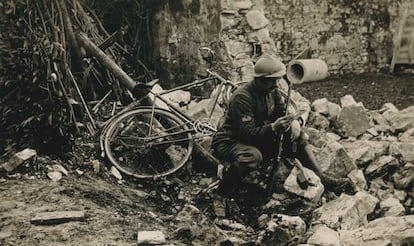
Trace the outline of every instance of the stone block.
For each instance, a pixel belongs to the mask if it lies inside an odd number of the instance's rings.
[[[365,170],[365,172],[366,174],[371,176],[377,174],[382,174],[386,172],[386,170],[389,170],[389,168],[396,167],[398,166],[398,160],[392,156],[388,155],[383,155],[385,156],[381,156],[377,159],[376,159],[371,163],[369,165]]]
[[[323,98],[319,99],[314,100],[311,105],[313,111],[321,114],[325,116],[327,116],[329,115],[329,111],[328,104],[329,102],[327,98]]]
[[[247,22],[252,29],[255,30],[260,29],[265,27],[269,24],[269,20],[264,16],[264,13],[258,10],[251,10],[246,14],[246,18]]]
[[[391,155],[398,157],[400,157],[400,155],[402,159],[407,162],[414,162],[414,142],[392,142],[389,149]]]
[[[356,191],[360,191],[367,190],[368,186],[367,187],[367,182],[364,175],[363,171],[359,169],[354,169],[356,170],[353,170],[347,175],[350,180],[351,180],[351,184],[355,192]]]
[[[341,111],[339,115],[338,120],[336,123],[338,129],[344,137],[357,137],[362,134],[368,129],[370,128],[369,121],[365,108],[362,105],[354,104],[348,106],[342,107]]]
[[[367,215],[371,213],[374,209],[379,201],[377,198],[365,192],[359,191],[355,195],[351,196],[344,193],[337,199],[331,201],[319,208],[314,211],[314,215],[315,221],[326,225],[331,228],[336,229],[355,229],[359,227],[367,224]]]
[[[301,171],[298,168],[294,167],[291,172],[287,179],[285,180],[284,184],[284,188],[288,191],[297,195],[308,199],[314,202],[318,202],[320,199],[324,191],[324,187],[321,182],[319,177],[311,170],[306,168],[304,168],[305,173],[306,171],[306,176],[310,178],[310,183],[314,185],[310,186],[309,185],[306,189],[302,189],[299,185],[297,179],[298,175]]]
[[[324,225],[321,225],[316,227],[314,234],[308,239],[307,243],[311,245],[328,246],[338,246],[342,245],[340,243],[339,236],[338,232]]]
[[[140,245],[159,245],[164,244],[166,243],[166,239],[164,233],[160,231],[139,231],[137,235],[137,244]]]
[[[339,177],[346,177],[349,172],[358,168],[350,157],[348,153],[341,144],[335,141],[329,141],[322,149],[315,154],[315,156],[323,172]]]
[[[402,168],[392,175],[392,177],[395,187],[401,189],[405,189],[411,186],[414,186],[414,164],[408,163],[403,166]]]
[[[372,221],[368,224],[362,227],[351,230],[343,230],[339,232],[340,236],[341,246],[370,245],[412,245],[413,241],[414,229],[414,215],[406,215],[408,216],[390,217],[386,217],[377,219]]]
[[[387,141],[381,141],[359,140],[354,141],[342,141],[341,143],[346,150],[352,160],[359,166],[361,166],[367,163],[372,161],[379,156],[384,155],[388,152],[389,147],[390,143]]]
[[[405,209],[398,199],[391,197],[388,198],[380,202],[380,207],[384,213],[384,216],[400,216],[405,214]]]
[[[340,98],[340,103],[341,107],[345,107],[352,106],[356,104],[357,104],[357,103],[353,97],[352,95],[346,95]]]

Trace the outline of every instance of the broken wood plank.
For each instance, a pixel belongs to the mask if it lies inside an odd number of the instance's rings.
[[[30,149],[26,149],[24,150],[19,152],[15,154],[5,163],[1,165],[1,169],[2,169],[9,173],[22,164],[23,162],[32,158],[37,154],[36,151],[37,150]]]
[[[65,223],[71,221],[81,221],[85,219],[85,212],[83,211],[57,211],[53,212],[45,212],[37,213],[35,217],[31,219],[30,223],[37,225],[47,225]]]

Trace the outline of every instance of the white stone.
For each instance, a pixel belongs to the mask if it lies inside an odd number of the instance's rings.
[[[357,103],[353,97],[352,95],[346,95],[342,97],[341,96],[340,101],[341,107],[345,107],[352,106],[356,105]]]
[[[311,106],[313,111],[321,114],[327,116],[329,115],[329,111],[328,104],[329,102],[327,98],[322,98],[320,99],[316,99],[316,100],[312,102]]]
[[[383,246],[388,245],[410,245],[410,241],[412,245],[412,243],[414,232],[414,215],[406,215],[408,216],[390,217],[386,217],[377,219],[372,221],[368,224],[362,227],[352,230],[347,230],[339,231],[340,236],[341,246],[361,246],[370,245],[374,246],[379,245]]]
[[[357,169],[356,165],[350,157],[347,152],[341,144],[335,141],[329,141],[320,151],[315,154],[316,159],[318,162],[323,172],[334,175],[332,176],[345,177],[351,170]]]
[[[264,16],[263,12],[262,12],[258,10],[251,10],[246,14],[246,18],[247,22],[252,29],[255,30],[260,29],[265,27],[269,24],[269,20]]]
[[[316,221],[326,225],[331,228],[336,229],[340,228],[343,229],[354,229],[367,224],[367,215],[371,213],[374,209],[379,200],[375,197],[365,192],[359,191],[355,195],[351,196],[344,193],[337,199],[331,201],[319,208],[314,211],[314,218],[316,218]]]
[[[368,186],[367,187],[367,182],[364,175],[362,170],[358,169],[354,169],[356,170],[353,170],[347,175],[349,179],[350,177],[351,183],[355,191],[360,191],[367,190]]]
[[[331,121],[336,122],[339,116],[341,109],[340,105],[336,104],[337,103],[328,102],[328,110],[329,114],[328,117]]]
[[[389,150],[391,155],[396,156],[402,156],[402,159],[407,162],[413,162],[414,160],[414,142],[394,142],[390,144]]]
[[[314,234],[308,239],[307,243],[311,245],[328,246],[340,246],[341,244],[340,245],[339,235],[337,231],[333,230],[328,227],[324,225],[317,226],[317,229],[316,229]]]
[[[384,210],[385,210],[384,216],[399,216],[404,214],[405,213],[405,209],[398,199],[391,197],[388,198],[380,202],[380,208]]]
[[[157,245],[166,243],[166,239],[164,233],[160,231],[139,231],[137,237],[137,244],[140,245],[146,245],[150,244]]]
[[[347,151],[350,157],[358,166],[363,165],[367,163],[372,161],[379,156],[384,155],[388,152],[388,150],[390,143],[387,141],[379,141],[359,140],[354,141],[342,141],[341,143]]]
[[[294,167],[288,177],[285,181],[284,184],[284,188],[288,191],[297,195],[308,199],[314,202],[318,202],[320,199],[324,191],[324,187],[320,180],[320,178],[311,170],[304,167],[304,171],[306,172],[307,177],[310,177],[310,183],[314,184],[312,186],[308,186],[306,189],[302,189],[299,185],[297,181],[297,177],[300,171],[297,167]]]

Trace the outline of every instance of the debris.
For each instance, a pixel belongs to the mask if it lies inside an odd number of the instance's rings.
[[[412,245],[414,232],[414,215],[406,215],[408,216],[390,217],[386,217],[377,219],[370,222],[366,225],[362,227],[357,228],[353,230],[341,230],[340,234],[340,238],[341,246],[368,245]]]
[[[316,226],[315,233],[308,239],[307,243],[311,245],[315,245],[338,246],[342,245],[340,243],[339,236],[338,232],[324,225],[318,225],[320,226]]]
[[[354,105],[350,105],[342,108],[337,120],[336,125],[339,131],[343,137],[357,137],[362,134],[368,129],[370,128],[368,115],[363,105],[356,104]]]
[[[62,173],[57,171],[51,171],[47,173],[47,175],[51,180],[56,182],[60,180],[62,177]]]
[[[312,186],[308,186],[306,189],[302,189],[298,183],[297,175],[302,172],[296,167],[294,167],[291,172],[287,179],[285,181],[283,187],[288,191],[297,195],[308,199],[314,202],[318,202],[320,199],[324,191],[324,187],[321,182],[319,177],[311,170],[307,168],[304,168],[304,171],[307,172],[307,177],[309,177],[313,185]]]
[[[367,182],[364,176],[364,175],[363,171],[359,169],[354,169],[356,170],[353,170],[346,176],[350,179],[352,187],[353,187],[354,191],[360,191],[367,190]]]
[[[344,193],[337,199],[331,201],[319,208],[314,211],[314,215],[315,221],[326,225],[331,228],[335,229],[339,228],[344,229],[354,229],[367,224],[367,215],[374,211],[374,209],[379,201],[377,198],[365,192],[359,191],[355,195],[351,196]]]
[[[380,207],[384,212],[384,216],[400,216],[405,214],[405,209],[398,199],[391,197],[388,198],[380,202]]]
[[[157,245],[166,243],[166,239],[164,233],[160,231],[139,231],[137,237],[137,244],[140,245]]]
[[[36,150],[27,148],[15,154],[5,163],[1,165],[1,169],[3,169],[7,172],[9,173],[19,166],[25,161],[30,159],[37,155]]]
[[[45,212],[37,213],[35,217],[31,219],[30,223],[37,225],[47,225],[65,223],[71,221],[82,221],[85,217],[85,212],[83,211],[58,211],[54,212]]]
[[[65,176],[68,176],[69,173],[68,172],[63,166],[59,164],[56,164],[52,166],[52,169],[55,171],[63,173]]]

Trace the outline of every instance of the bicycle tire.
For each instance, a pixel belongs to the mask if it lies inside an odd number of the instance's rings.
[[[139,107],[118,116],[112,121],[105,132],[104,141],[104,148],[106,156],[111,163],[123,173],[139,179],[153,179],[163,177],[174,173],[184,166],[190,158],[193,148],[193,140],[191,130],[182,120],[172,113],[163,109],[147,107]],[[150,120],[153,113],[153,121]],[[152,142],[151,138],[155,138]]]

